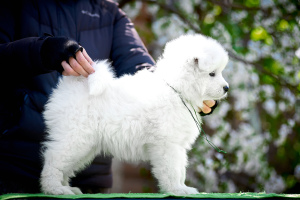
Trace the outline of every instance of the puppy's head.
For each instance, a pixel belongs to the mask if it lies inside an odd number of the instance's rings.
[[[214,39],[198,34],[194,34],[192,35],[184,35],[167,43],[163,53],[157,64],[157,71],[162,73],[165,79],[189,99],[193,101],[216,99],[220,99],[225,97],[229,88],[228,84],[224,79],[221,72],[223,71],[228,62],[228,54],[220,44]]]

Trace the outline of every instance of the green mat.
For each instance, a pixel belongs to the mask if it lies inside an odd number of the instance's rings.
[[[129,193],[125,194],[119,193],[114,193],[110,194],[93,194],[71,195],[56,195],[34,194],[6,194],[0,196],[0,200],[24,198],[28,199],[33,198],[46,198],[69,199],[102,199],[125,198],[130,199],[134,198],[141,199],[141,198],[150,199],[177,198],[196,199],[210,199],[208,198],[217,199],[256,199],[277,198],[281,198],[300,199],[300,194],[286,194],[264,193],[201,193],[196,195],[176,196],[171,194],[141,193]]]

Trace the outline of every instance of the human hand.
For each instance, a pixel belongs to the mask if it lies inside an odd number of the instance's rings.
[[[65,60],[61,62],[61,64],[64,70],[62,73],[63,75],[68,76],[79,76],[81,75],[86,77],[90,74],[94,73],[95,72],[93,67],[92,66],[93,62],[92,60],[87,53],[85,49],[83,49],[81,53],[81,51],[79,51],[75,54],[75,58],[71,57],[70,56],[68,64]]]
[[[82,47],[75,41],[69,38],[60,36],[61,37],[55,37],[47,37],[44,42],[41,48],[41,57],[43,65],[46,69],[52,70],[56,70],[63,73],[63,75],[70,75],[77,76],[82,75],[86,77],[90,74],[94,72],[92,65],[93,62],[86,52],[83,47]]]
[[[203,102],[203,106],[201,110],[201,108],[198,109],[201,111],[199,111],[202,116],[208,115],[212,113],[215,108],[217,107],[218,103],[218,101],[210,100],[206,100]]]

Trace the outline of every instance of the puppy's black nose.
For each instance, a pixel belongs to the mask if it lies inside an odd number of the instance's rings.
[[[228,86],[224,86],[223,89],[225,92],[228,92],[229,88]]]

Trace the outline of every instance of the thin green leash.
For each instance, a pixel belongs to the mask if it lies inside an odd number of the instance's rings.
[[[181,100],[183,104],[187,109],[191,115],[199,131],[201,137],[207,141],[214,149],[220,153],[226,153],[224,154],[228,153],[220,149],[209,140],[208,139],[206,134],[202,128],[200,124],[200,121],[197,115],[197,113],[192,105],[190,104],[193,109],[193,110],[195,114],[196,118],[194,116],[192,112],[188,107],[183,99],[182,95],[174,88],[170,85],[167,83],[166,83],[169,87],[173,89],[175,93],[177,93]],[[203,132],[204,134],[204,136],[200,133]]]

